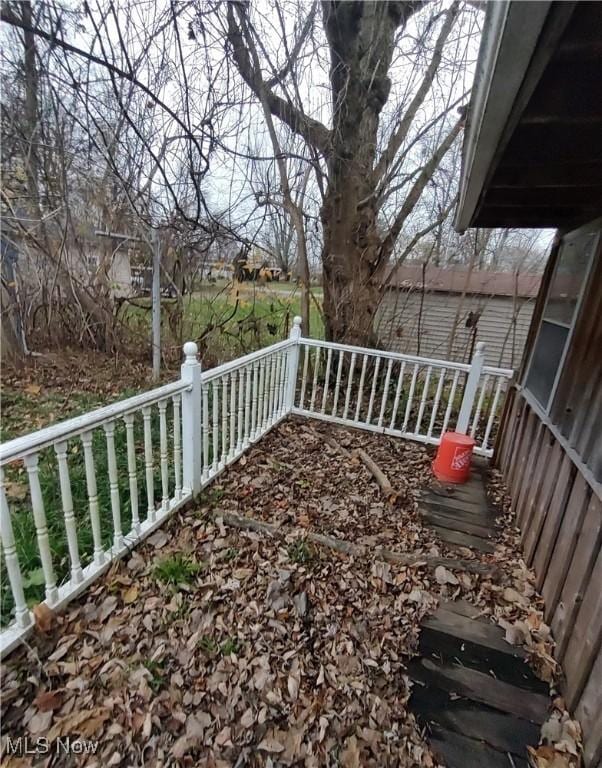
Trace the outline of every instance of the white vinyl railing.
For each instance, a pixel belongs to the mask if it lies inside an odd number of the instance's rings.
[[[488,457],[493,453],[492,444],[493,432],[503,395],[513,374],[512,370],[484,366],[484,344],[479,343],[471,365],[302,338],[300,342],[303,351],[298,373],[293,412],[305,416],[436,445],[444,432],[452,430],[470,434],[476,441],[475,453]]]
[[[29,602],[43,600],[51,609],[59,609],[168,518],[180,506],[191,499],[285,416],[292,413],[437,445],[443,432],[453,429],[471,434],[477,441],[476,453],[489,457],[496,421],[512,371],[484,366],[484,346],[479,343],[471,365],[436,360],[301,338],[300,318],[295,318],[289,339],[203,373],[194,342],[185,343],[181,379],[175,382],[0,445],[0,533],[4,563],[2,588],[3,624],[13,620],[0,634],[0,652],[3,656],[30,630],[33,620]]]

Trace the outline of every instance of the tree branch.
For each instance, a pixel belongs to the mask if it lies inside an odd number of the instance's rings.
[[[455,1],[446,13],[446,18],[440,32],[435,45],[433,56],[416,93],[398,126],[397,130],[392,134],[387,147],[382,154],[373,172],[375,183],[380,179],[394,160],[396,154],[402,145],[412,124],[418,110],[424,101],[434,79],[442,58],[443,49],[455,21],[459,13],[459,3]]]
[[[465,122],[463,115],[457,121],[426,164],[413,185],[396,217],[392,226],[381,247],[381,254],[385,255],[391,252],[403,225],[415,206],[428,182],[432,177],[444,156],[450,148]]]
[[[227,11],[228,27],[228,41],[231,47],[233,58],[240,75],[256,96],[260,99],[264,98],[271,114],[289,126],[293,132],[299,135],[310,145],[326,155],[330,152],[331,133],[322,123],[307,116],[296,107],[275,94],[263,79],[261,71],[253,65],[242,31],[235,17],[235,7],[242,19],[246,11],[237,4],[229,2]]]

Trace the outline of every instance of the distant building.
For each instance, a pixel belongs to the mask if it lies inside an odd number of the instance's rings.
[[[444,268],[427,267],[423,273],[423,265],[403,265],[395,268],[377,317],[377,330],[380,343],[384,348],[394,351],[436,358],[440,357],[457,361],[469,361],[475,343],[482,340],[487,346],[486,356],[488,364],[515,368],[520,362],[542,275],[529,273],[518,274]]]

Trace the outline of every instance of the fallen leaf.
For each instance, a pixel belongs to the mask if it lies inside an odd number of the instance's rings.
[[[49,633],[54,627],[56,620],[56,615],[53,610],[48,607],[45,603],[39,603],[33,607],[33,612],[36,628],[41,632],[45,634]]]
[[[9,499],[22,500],[26,498],[28,494],[28,485],[24,483],[20,483],[12,481],[5,483],[5,490],[6,494]]]
[[[139,593],[139,588],[136,586],[132,586],[124,592],[123,596],[123,600],[126,605],[133,603],[137,600]]]
[[[278,753],[284,751],[285,748],[283,744],[275,738],[273,734],[268,733],[264,739],[260,742],[257,748],[264,751],[272,753]]]
[[[448,584],[453,585],[457,585],[459,582],[455,575],[450,571],[443,566],[439,565],[435,570],[435,577],[437,582],[442,585]]]
[[[63,696],[62,691],[58,690],[53,691],[46,691],[41,693],[34,699],[34,703],[40,712],[46,712],[58,709],[62,706],[63,700]]]
[[[347,740],[344,748],[341,754],[341,765],[345,768],[360,768],[360,752],[359,750],[356,736],[352,735]]]

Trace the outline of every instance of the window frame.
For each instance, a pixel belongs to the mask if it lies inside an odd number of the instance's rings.
[[[583,226],[562,235],[558,247],[558,252],[555,265],[547,287],[545,299],[537,326],[537,330],[529,351],[529,358],[523,374],[521,388],[530,395],[530,399],[538,403],[539,409],[549,417],[553,408],[556,394],[573,337],[580,315],[584,295],[590,279],[594,262],[602,232],[600,228],[602,219],[597,219]],[[530,373],[535,351],[540,335],[542,324],[546,322],[559,326],[567,327],[564,323],[553,320],[546,320],[545,313],[551,292],[561,259],[561,253],[564,246],[574,240],[591,232],[595,236],[576,303],[568,333],[547,402],[542,404],[528,386],[527,382]]]

